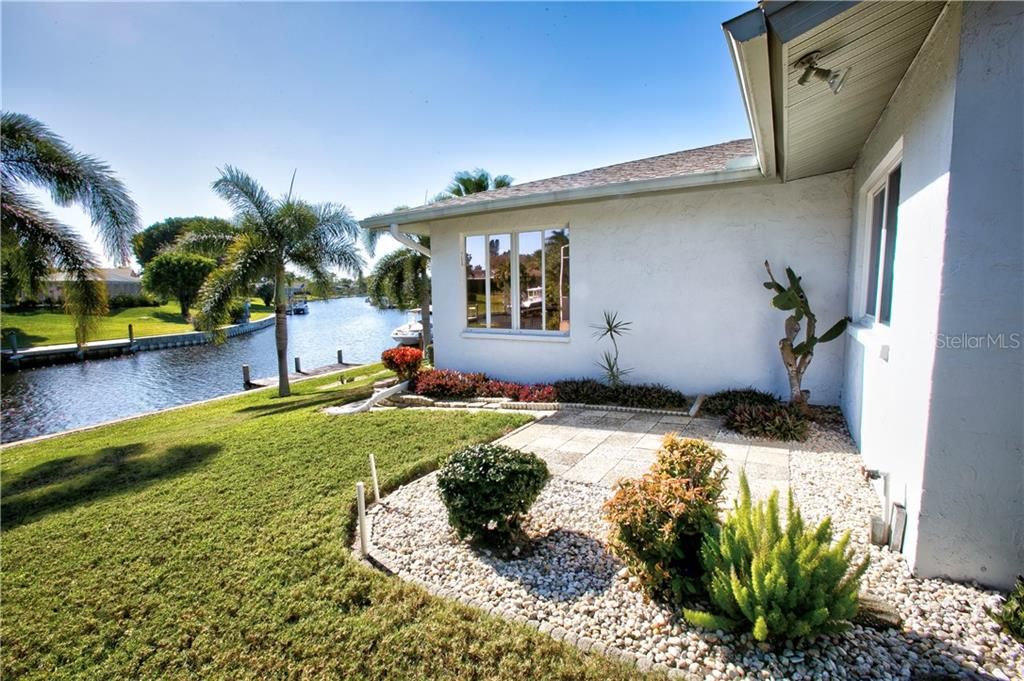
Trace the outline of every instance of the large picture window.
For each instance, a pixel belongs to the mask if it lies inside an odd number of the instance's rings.
[[[867,287],[865,299],[865,314],[876,319],[883,324],[890,324],[891,320],[894,276],[895,247],[897,235],[898,211],[900,188],[901,166],[897,165],[871,194],[870,231],[870,241],[867,268]]]
[[[466,329],[491,329],[542,333],[547,332],[567,334],[570,328],[569,228],[560,228],[506,233],[467,235],[464,242],[464,259],[466,278]]]

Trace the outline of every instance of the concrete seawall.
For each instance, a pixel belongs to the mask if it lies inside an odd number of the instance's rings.
[[[20,350],[16,354],[8,350],[3,351],[2,362],[4,371],[81,361],[88,359],[97,359],[114,357],[141,351],[157,350],[206,344],[213,341],[213,333],[194,331],[190,332],[138,337],[133,340],[128,338],[90,342],[81,348],[74,344],[49,345]],[[229,338],[254,332],[274,325],[275,319],[273,314],[260,320],[223,327],[222,331]]]

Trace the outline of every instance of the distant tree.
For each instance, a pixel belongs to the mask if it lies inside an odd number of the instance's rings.
[[[0,127],[2,158],[0,162],[0,244],[0,251],[6,286],[15,286],[28,296],[37,293],[53,268],[69,275],[65,288],[65,310],[74,317],[77,343],[83,344],[97,317],[107,311],[106,287],[98,272],[98,262],[86,243],[71,227],[57,221],[26,191],[29,186],[48,191],[53,201],[60,206],[78,205],[88,213],[100,236],[107,254],[118,264],[128,262],[131,240],[139,225],[138,210],[124,186],[107,165],[94,157],[79,153],[42,123],[24,114],[3,112]]]
[[[402,248],[382,256],[375,265],[369,278],[367,291],[371,304],[380,309],[395,306],[403,310],[420,307],[423,323],[423,347],[427,349],[432,343],[432,334],[430,313],[431,297],[430,258],[418,251],[408,248]],[[429,236],[413,236],[424,247],[429,248],[430,244]],[[375,240],[367,239],[368,249],[372,255],[375,245]]]
[[[275,339],[279,378],[278,393],[281,397],[290,395],[287,349],[287,265],[299,268],[309,275],[318,290],[328,291],[331,281],[329,268],[335,267],[351,272],[359,271],[363,264],[356,242],[360,232],[359,224],[344,206],[330,203],[311,204],[293,197],[291,192],[279,199],[273,199],[259,183],[240,170],[228,165],[213,184],[214,191],[231,205],[235,212],[235,223],[230,230],[186,235],[179,241],[179,247],[185,249],[224,249],[225,258],[207,279],[200,294],[197,317],[201,328],[214,329],[226,319],[233,297],[247,294],[252,284],[264,278],[272,278],[275,284]]]
[[[508,175],[502,175],[492,176],[488,171],[478,168],[472,171],[460,171],[455,174],[452,181],[448,186],[445,191],[435,196],[434,201],[440,201],[455,197],[460,197],[472,194],[511,186],[514,179]]]
[[[191,232],[222,231],[231,226],[225,219],[195,216],[193,217],[173,217],[152,225],[133,236],[132,246],[136,259],[141,267],[145,267],[149,261],[180,238],[184,233]]]
[[[151,260],[143,272],[142,281],[143,287],[149,292],[161,298],[174,298],[178,301],[182,316],[188,318],[190,309],[195,302],[207,276],[216,268],[216,262],[212,259],[198,254],[174,251],[159,254]]]
[[[275,286],[273,281],[268,279],[263,281],[258,284],[255,291],[257,295],[266,306],[270,306],[273,302],[275,294]]]

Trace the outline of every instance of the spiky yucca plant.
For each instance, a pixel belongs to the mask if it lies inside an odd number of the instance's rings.
[[[718,536],[707,535],[700,551],[708,582],[708,592],[715,613],[684,609],[684,615],[690,623],[704,628],[730,630],[746,625],[752,627],[754,639],[761,641],[777,638],[795,638],[842,631],[857,612],[860,580],[868,565],[868,557],[851,570],[853,551],[848,547],[850,536],[848,531],[834,545],[831,521],[828,517],[813,530],[807,529],[790,492],[784,529],[779,522],[778,491],[773,492],[768,501],[752,505],[749,486],[745,474],[740,472],[740,496]]]

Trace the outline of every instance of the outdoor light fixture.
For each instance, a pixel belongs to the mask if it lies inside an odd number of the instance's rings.
[[[827,83],[833,94],[839,94],[851,69],[835,70],[825,69],[817,65],[817,61],[823,54],[819,51],[815,51],[803,56],[796,64],[797,68],[801,66],[804,70],[797,83],[802,86],[814,79],[820,80]]]

